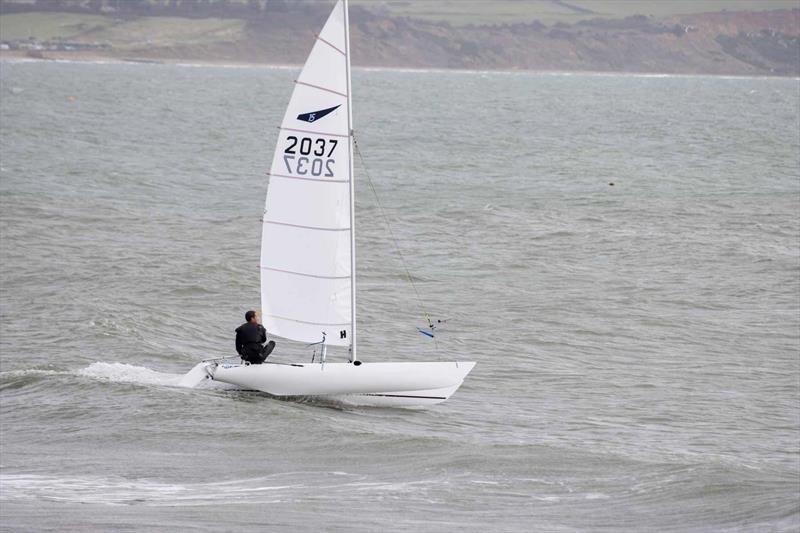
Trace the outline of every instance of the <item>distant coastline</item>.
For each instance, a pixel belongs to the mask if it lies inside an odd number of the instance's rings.
[[[622,76],[637,78],[706,78],[729,79],[783,79],[800,81],[800,75],[796,76],[761,74],[723,74],[689,73],[639,72],[613,71],[581,71],[514,69],[479,69],[377,66],[364,65],[354,66],[354,70],[400,72],[440,73],[489,74],[528,74],[562,76],[595,76],[599,77]],[[300,70],[303,64],[279,64],[229,61],[165,60],[138,60],[134,58],[123,58],[92,56],[49,57],[41,58],[30,57],[0,51],[0,63],[44,63],[48,62],[59,63],[133,65],[157,65],[196,68],[212,67],[223,68]]]
[[[458,27],[405,17],[395,17],[361,8],[354,12],[352,26],[352,62],[357,67],[463,70],[692,75],[800,77],[800,9],[766,11],[701,13],[657,18],[638,15],[617,19],[589,19],[570,24],[560,23],[548,27],[539,22]],[[82,15],[36,12],[0,15],[5,34],[0,46],[0,58],[16,58],[168,63],[301,65],[314,37],[308,27],[320,25],[325,14],[307,10],[280,12],[252,20],[142,17],[119,19],[97,16],[83,23]],[[30,33],[45,36],[24,38],[18,28],[25,23],[31,28]],[[67,37],[52,36],[53,27],[70,31]]]

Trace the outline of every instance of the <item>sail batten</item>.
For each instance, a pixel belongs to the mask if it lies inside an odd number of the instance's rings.
[[[340,49],[333,44],[323,38],[319,35],[316,35],[316,38],[324,43],[328,45],[346,57],[347,53],[346,52]]]
[[[301,133],[305,133],[316,134],[335,137],[348,138],[350,134],[344,134],[332,132],[325,132],[315,131],[279,126],[278,129],[281,130],[294,132]]]
[[[299,80],[295,80],[295,83],[307,86],[316,89],[329,92],[347,98],[347,94],[343,94],[340,92],[321,86],[309,83],[304,82]]]
[[[339,0],[315,42],[303,68],[298,76],[279,130],[277,144],[269,173],[270,179],[262,226],[261,267],[261,298],[264,325],[271,335],[303,342],[318,342],[327,330],[328,345],[349,346],[353,337],[354,271],[353,256],[351,118],[345,5]]]
[[[267,266],[262,266],[261,269],[275,272],[279,272],[284,274],[321,279],[349,279],[350,275],[344,276],[330,276],[320,275],[296,271],[293,271],[275,268]]]
[[[288,317],[284,317],[272,315],[269,315],[270,317],[275,319],[310,325],[322,326],[326,326],[330,327],[335,326],[344,326],[349,325],[349,322],[339,323],[331,323],[313,322],[305,321]]]
[[[350,231],[351,227],[329,227],[307,226],[271,220],[264,220],[263,222],[266,224],[272,224],[286,226],[310,230],[319,231]]]
[[[310,178],[304,177],[269,173],[269,171],[266,175],[279,178],[288,179],[301,180],[313,182],[334,183],[349,183],[349,180],[339,179],[322,179]]]

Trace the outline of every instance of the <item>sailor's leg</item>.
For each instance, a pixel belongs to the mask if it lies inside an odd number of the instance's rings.
[[[272,352],[274,349],[276,345],[275,341],[269,341],[262,349],[261,353],[262,359],[263,357],[262,361],[266,359]]]

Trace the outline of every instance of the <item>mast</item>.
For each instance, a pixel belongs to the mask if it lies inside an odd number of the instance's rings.
[[[348,0],[343,0],[344,14],[345,49],[346,57],[347,99],[348,117],[348,144],[349,156],[348,167],[349,171],[350,207],[351,267],[351,335],[350,360],[354,362],[357,360],[356,343],[356,268],[355,245],[355,190],[353,166],[353,145],[351,72]]]

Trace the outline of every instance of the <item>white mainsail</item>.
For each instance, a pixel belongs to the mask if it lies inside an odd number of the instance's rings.
[[[263,221],[261,252],[261,299],[263,323],[271,335],[304,342],[319,342],[325,334],[328,345],[355,347],[355,258],[354,249],[350,78],[348,24],[346,6],[339,0],[319,35],[298,79],[281,125],[272,165]]]

